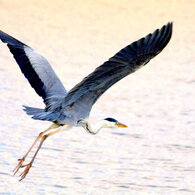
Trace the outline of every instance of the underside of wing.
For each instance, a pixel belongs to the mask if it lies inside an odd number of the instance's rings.
[[[127,46],[121,50],[111,58],[102,65],[95,69],[95,71],[90,74],[86,77],[79,83],[75,87],[70,90],[65,99],[65,106],[74,106],[80,109],[80,112],[83,112],[83,115],[88,115],[90,111],[92,106],[97,100],[107,89],[120,80],[131,73],[135,72],[139,68],[148,63],[151,59],[162,51],[168,43],[171,37],[172,33],[172,23],[167,23],[169,24],[163,26],[160,30],[158,29],[151,34],[149,34],[145,37],[138,40]]]
[[[2,42],[7,43],[7,45],[14,57],[20,68],[22,72],[28,80],[31,86],[33,87],[37,94],[43,98],[47,110],[51,110],[55,108],[58,103],[65,97],[67,93],[64,87],[59,79],[46,59],[40,54],[28,46],[7,34],[2,31],[0,31],[0,38]]]

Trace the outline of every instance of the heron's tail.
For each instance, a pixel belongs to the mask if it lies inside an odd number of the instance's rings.
[[[64,119],[67,117],[64,115],[59,113],[51,112],[47,112],[43,109],[38,108],[30,107],[23,105],[24,109],[23,109],[26,113],[27,115],[31,115],[33,119],[38,120],[52,121],[61,120],[59,119]]]
[[[45,111],[44,110],[44,109],[37,108],[31,107],[30,107],[23,105],[24,109],[23,109],[26,113],[28,115],[34,115],[38,114]]]

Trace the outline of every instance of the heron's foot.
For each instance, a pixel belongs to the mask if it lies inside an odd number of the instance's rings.
[[[29,171],[32,166],[32,163],[31,162],[25,165],[22,165],[21,168],[25,167],[24,171],[20,174],[20,178],[21,177],[19,181],[21,181],[25,178]]]
[[[22,159],[18,159],[19,162],[18,163],[14,170],[13,169],[14,175],[17,173],[20,168],[22,168],[23,163],[25,160],[24,156]]]

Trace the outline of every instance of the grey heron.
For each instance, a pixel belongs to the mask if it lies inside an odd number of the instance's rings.
[[[103,127],[107,128],[128,127],[112,118],[106,118],[93,125],[90,123],[88,118],[92,107],[94,104],[103,93],[114,84],[129,74],[134,72],[145,65],[154,57],[162,51],[171,39],[172,31],[172,23],[170,23],[140,39],[125,47],[108,60],[98,67],[90,74],[68,92],[64,87],[47,60],[40,54],[25,44],[0,30],[0,38],[2,42],[6,43],[9,49],[19,66],[22,72],[38,95],[42,97],[45,104],[45,109],[24,106],[24,111],[26,111],[27,115],[31,115],[33,119],[38,120],[50,121],[52,124],[49,128],[39,134],[38,136],[23,158],[19,159],[19,161],[13,173],[16,174],[20,168],[26,167],[20,175],[21,176],[20,181],[26,177],[35,159],[35,158],[43,143],[48,137],[59,132],[69,129],[75,126],[83,127],[86,131],[92,134],[96,134]],[[42,139],[30,163],[23,165],[25,159],[38,140]],[[56,129],[48,133],[47,132],[53,129]]]

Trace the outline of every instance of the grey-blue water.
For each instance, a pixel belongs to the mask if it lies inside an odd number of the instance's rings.
[[[33,120],[22,111],[22,104],[32,106],[43,107],[42,100],[35,93],[23,76],[5,44],[0,42],[0,194],[88,194],[92,195],[117,194],[195,194],[195,109],[194,28],[192,20],[195,16],[193,1],[144,1],[112,1],[108,0],[92,1],[59,1],[33,0],[29,1],[21,0],[16,1],[2,0],[0,4],[0,28],[37,50],[47,58],[66,87],[69,89],[77,83],[85,76],[124,46],[158,28],[169,21],[174,21],[173,37],[169,45],[153,60],[145,67],[116,84],[98,100],[91,113],[91,120],[95,122],[106,117],[114,117],[130,127],[123,129],[103,129],[95,136],[89,134],[80,128],[75,128],[69,131],[60,133],[48,138],[39,153],[30,172],[21,183],[17,173],[14,177],[12,171],[17,163],[17,159],[22,157],[40,132],[48,127],[50,123]],[[36,149],[37,145],[29,155],[28,163]]]

